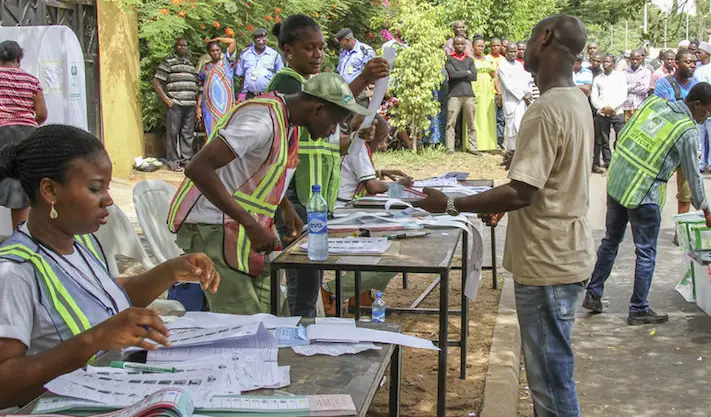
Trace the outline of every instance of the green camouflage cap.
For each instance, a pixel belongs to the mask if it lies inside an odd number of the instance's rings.
[[[309,95],[334,104],[338,106],[360,115],[367,116],[371,114],[367,109],[357,103],[351,91],[349,86],[341,76],[332,72],[316,74],[303,84],[303,92]]]

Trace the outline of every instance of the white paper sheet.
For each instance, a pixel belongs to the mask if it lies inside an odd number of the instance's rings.
[[[82,369],[56,378],[45,385],[46,389],[55,394],[100,402],[113,406],[125,407],[135,403],[145,397],[165,388],[176,388],[187,392],[196,401],[203,400],[215,394],[240,394],[239,387],[229,386],[220,372],[212,370],[205,370],[190,372],[132,375],[101,375],[85,373]]]
[[[262,322],[267,329],[271,329],[279,327],[296,327],[302,317],[277,317],[273,315],[263,313],[251,315],[237,315],[207,312],[186,312],[184,316],[169,324],[167,329],[192,328],[210,328],[228,326],[234,326],[257,322]]]
[[[354,340],[358,342],[372,342],[396,344],[411,347],[432,350],[439,350],[431,341],[412,336],[402,334],[398,333],[364,328],[350,328],[345,326],[314,324],[307,327],[307,332],[310,341],[328,341],[337,342],[342,341],[352,343]]]
[[[299,327],[295,328],[280,328],[274,329],[274,335],[276,339],[279,348],[286,347],[294,346],[305,345],[309,343],[306,334],[306,330],[304,326],[299,325]]]
[[[341,325],[353,327],[356,327],[355,319],[351,318],[329,317],[315,317],[315,324],[337,325]]]
[[[345,238],[328,238],[328,246],[329,254],[381,254],[387,251],[392,243],[386,238],[364,238],[349,237]],[[300,248],[303,252],[308,250],[308,242],[301,244]]]
[[[433,178],[424,180],[420,180],[414,181],[413,187],[417,188],[432,187],[454,186],[458,185],[457,179],[453,177],[448,178],[442,177]]]
[[[367,128],[371,126],[375,117],[375,114],[379,108],[387,91],[390,77],[389,76],[376,80],[375,87],[368,109],[372,115],[365,118],[360,128],[361,129]],[[397,52],[396,48],[390,47],[384,47],[382,58],[387,60],[391,70],[393,67]]]
[[[260,332],[268,332],[261,322],[253,322],[240,325],[232,326],[214,327],[205,329],[201,328],[175,329],[170,331],[170,336],[171,348],[205,345],[224,340],[233,340],[252,337],[256,335]]]
[[[295,353],[306,356],[322,355],[335,356],[340,356],[346,354],[355,354],[369,350],[381,350],[382,348],[370,342],[365,342],[363,343],[313,343],[309,345],[292,347]]]

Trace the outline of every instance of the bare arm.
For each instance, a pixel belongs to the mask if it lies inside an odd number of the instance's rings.
[[[38,125],[42,125],[47,119],[48,113],[47,109],[46,104],[42,90],[38,90],[34,96],[34,100],[35,120]]]
[[[45,351],[31,356],[26,356],[27,348],[23,343],[15,339],[0,338],[0,408],[25,405],[44,392],[43,386],[54,378],[82,367],[95,354],[100,351],[116,350],[131,346],[136,346],[155,351],[155,345],[143,340],[147,338],[164,345],[169,345],[167,337],[169,333],[156,313],[148,309],[130,308],[108,319],[100,324]]]
[[[528,184],[513,180],[509,183],[480,194],[464,197],[456,198],[454,201],[456,209],[461,212],[488,213],[500,213],[514,211],[531,205],[535,200],[538,189]],[[424,190],[428,197],[413,204],[432,213],[440,213],[445,211],[447,202],[447,196],[440,191],[428,188]]]
[[[166,105],[171,109],[173,105],[173,101],[169,98],[165,92],[164,87],[162,82],[156,78],[153,78],[152,83],[152,85],[157,94]]]
[[[229,55],[233,55],[236,50],[236,39],[229,37],[217,37],[210,40],[211,41],[215,41],[228,45],[228,49],[227,50]]]

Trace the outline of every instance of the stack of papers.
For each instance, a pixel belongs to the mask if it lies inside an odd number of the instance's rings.
[[[346,354],[355,354],[369,350],[381,350],[382,348],[370,342],[363,343],[317,343],[301,346],[293,346],[292,348],[295,353],[305,356],[323,355],[334,356],[340,356]]]
[[[393,344],[417,348],[432,350],[439,350],[431,341],[412,336],[402,334],[398,333],[358,327],[354,328],[349,326],[328,324],[314,324],[307,327],[307,335],[310,343],[319,342],[355,343],[364,342],[373,342]]]
[[[328,248],[329,254],[348,254],[352,255],[367,254],[381,254],[387,251],[391,245],[391,241],[386,238],[367,238],[348,237],[344,238],[328,238]],[[302,251],[308,251],[308,242],[304,242],[300,247]]]
[[[242,415],[288,415],[294,417],[319,416],[350,416],[356,413],[355,405],[350,395],[326,395],[279,397],[229,395],[218,395],[200,404],[194,403],[189,393],[183,390],[170,388],[159,390],[125,408],[99,415],[105,417],[197,417],[196,412]],[[34,409],[32,416],[61,416],[47,413],[92,412],[121,408],[118,404],[98,404],[67,397],[40,398]]]

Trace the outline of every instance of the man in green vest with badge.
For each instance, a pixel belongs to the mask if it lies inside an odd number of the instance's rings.
[[[653,95],[645,101],[621,132],[608,172],[607,195],[606,234],[597,252],[597,260],[582,306],[594,313],[601,313],[604,284],[610,274],[629,221],[636,249],[635,281],[629,309],[628,324],[635,325],[664,323],[669,320],[667,314],[656,312],[650,308],[647,299],[654,273],[662,209],[666,195],[666,184],[677,168],[681,167],[691,187],[692,205],[705,214],[707,226],[711,227],[711,213],[704,189],[703,180],[698,170],[698,134],[695,123],[704,123],[711,113],[711,85],[703,82],[694,86],[683,101],[668,101]]]

